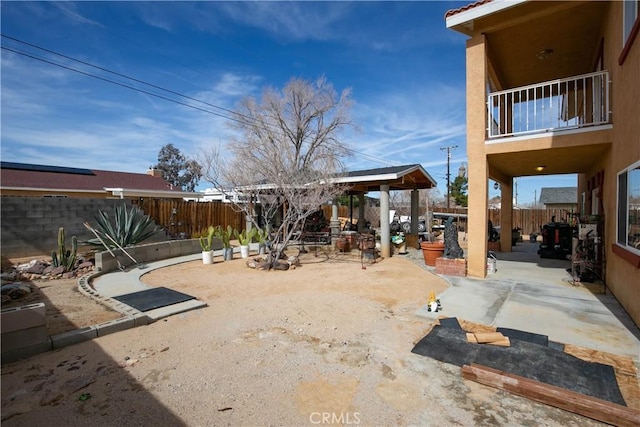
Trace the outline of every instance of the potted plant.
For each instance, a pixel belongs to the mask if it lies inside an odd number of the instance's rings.
[[[224,261],[231,260],[233,259],[233,249],[231,246],[231,240],[237,236],[237,231],[231,225],[227,225],[227,227],[218,226],[215,230],[215,236],[219,238],[222,244],[223,248],[223,257]]]
[[[201,246],[202,250],[202,259],[204,264],[213,264],[213,251],[212,247],[213,239],[216,229],[212,226],[209,226],[207,230],[203,232],[199,238],[199,242]]]
[[[252,228],[248,230],[242,230],[238,235],[238,239],[240,244],[241,258],[249,258],[249,246],[252,240],[256,234],[256,228]]]
[[[264,229],[258,228],[257,227],[255,236],[258,243],[258,251],[259,255],[263,255],[267,252],[266,251],[267,242],[269,238],[269,233],[267,229],[266,228]]]

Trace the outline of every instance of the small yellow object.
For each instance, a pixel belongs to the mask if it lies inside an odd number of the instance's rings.
[[[431,291],[429,295],[428,304],[431,305],[431,303],[436,302],[437,302],[436,298],[435,293],[434,291]]]

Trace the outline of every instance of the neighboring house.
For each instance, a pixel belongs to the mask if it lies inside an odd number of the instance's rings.
[[[445,17],[447,27],[470,37],[466,44],[467,144],[469,187],[469,225],[468,274],[479,277],[486,277],[487,229],[487,196],[490,179],[501,183],[502,251],[511,251],[512,206],[514,177],[572,173],[578,175],[579,212],[583,217],[602,220],[600,240],[606,261],[606,284],[637,324],[640,324],[640,247],[640,216],[634,208],[640,199],[640,77],[639,1],[565,1],[483,0],[448,12]]]
[[[145,174],[132,173],[52,166],[5,162],[0,162],[0,195],[9,196],[107,198],[183,198],[187,197],[196,198],[201,197],[202,193],[186,192],[174,188],[162,178],[159,170],[151,169]]]
[[[223,191],[219,189],[215,188],[209,188],[204,190],[204,194],[199,201],[205,202],[212,201],[221,201],[225,203],[246,203],[249,199],[241,193],[234,190]]]
[[[545,209],[563,209],[572,212],[576,212],[578,207],[577,198],[577,187],[545,187],[541,189],[539,203],[544,205]]]

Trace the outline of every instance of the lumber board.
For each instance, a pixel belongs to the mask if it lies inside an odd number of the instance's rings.
[[[496,332],[482,333],[478,332],[480,333],[475,333],[475,337],[476,337],[478,343],[490,343],[499,341],[503,341],[505,337],[502,333]]]
[[[510,392],[529,399],[565,410],[606,423],[619,426],[640,426],[640,411],[628,407],[592,397],[554,386],[477,364],[462,366],[462,374],[463,378]]]
[[[467,332],[466,335],[467,342],[475,344],[484,344],[508,347],[510,346],[510,342],[509,338],[505,336],[500,333],[471,333]]]
[[[486,344],[491,345],[506,347],[510,347],[510,341],[508,337],[504,337],[503,339],[496,341],[487,342]]]

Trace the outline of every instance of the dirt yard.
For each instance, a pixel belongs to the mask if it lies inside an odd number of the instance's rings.
[[[30,282],[31,294],[24,298],[2,304],[2,309],[16,307],[41,302],[45,304],[47,330],[49,335],[54,335],[120,318],[121,314],[81,294],[77,286],[78,278],[71,279],[38,280]]]
[[[432,324],[413,313],[426,303],[430,291],[440,294],[448,284],[406,256],[397,256],[363,267],[356,256],[305,254],[302,266],[294,270],[265,272],[248,269],[242,259],[206,265],[196,261],[156,270],[142,276],[149,286],[163,286],[193,295],[207,303],[208,307],[177,315],[144,327],[131,329],[2,366],[2,424],[8,426],[52,425],[98,425],[102,426],[147,425],[170,426],[251,425],[356,425],[379,426],[404,425],[527,425],[569,426],[600,425],[593,421],[461,379],[459,368],[410,353],[414,343],[423,336]]]

